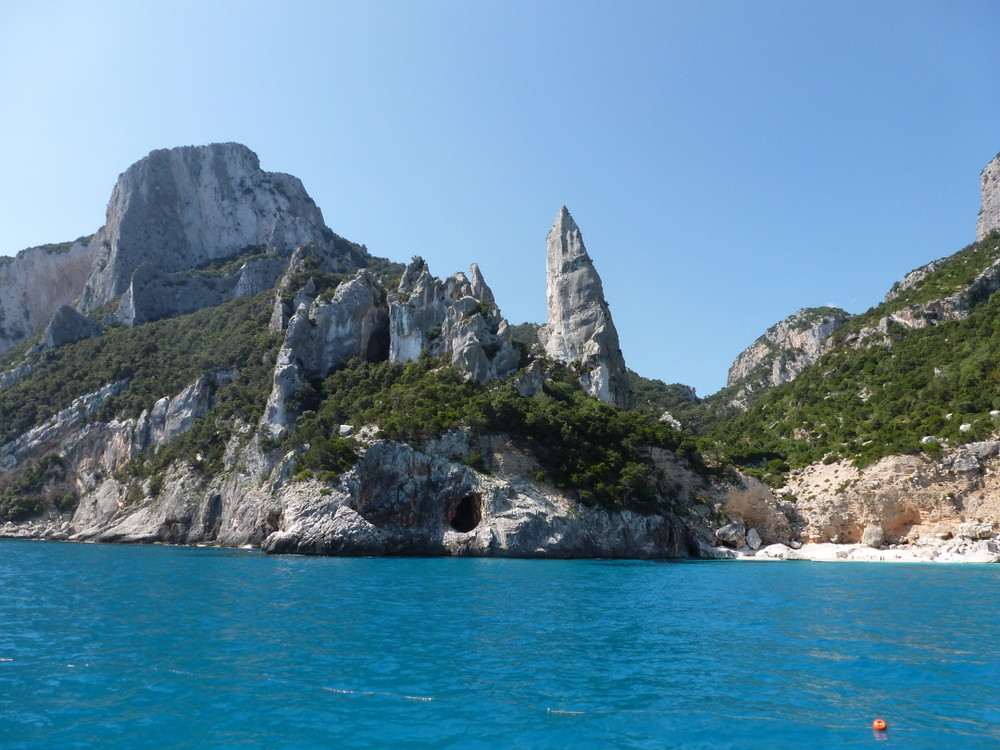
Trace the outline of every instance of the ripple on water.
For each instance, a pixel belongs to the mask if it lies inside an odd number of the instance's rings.
[[[466,747],[473,748],[587,746],[643,748],[848,747],[873,742],[871,721],[877,714],[890,721],[889,739],[916,748],[989,746],[1000,739],[1000,689],[994,676],[1000,648],[991,636],[1000,608],[994,595],[999,568],[980,566],[670,564],[630,561],[562,561],[272,558],[252,552],[153,547],[109,547],[1,541],[0,557],[0,720],[6,747],[225,747],[239,745],[297,747]]]

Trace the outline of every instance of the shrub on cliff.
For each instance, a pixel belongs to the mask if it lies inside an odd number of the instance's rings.
[[[315,384],[321,396],[317,409],[304,413],[289,438],[289,445],[310,445],[299,464],[316,472],[328,467],[321,456],[330,453],[330,436],[336,435],[340,424],[378,424],[384,437],[418,444],[454,428],[465,428],[476,434],[506,434],[532,453],[555,485],[576,492],[583,501],[611,509],[630,508],[655,511],[658,501],[650,464],[640,453],[644,446],[657,446],[684,454],[694,464],[700,459],[692,442],[664,424],[639,413],[619,410],[585,394],[577,385],[577,375],[565,367],[555,366],[554,378],[546,382],[542,393],[526,398],[519,395],[512,380],[489,383],[465,380],[461,372],[437,359],[426,357],[411,363],[368,363],[353,361],[341,366],[322,382]],[[338,446],[328,470],[342,471],[343,453]]]

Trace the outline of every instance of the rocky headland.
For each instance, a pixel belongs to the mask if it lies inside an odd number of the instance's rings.
[[[908,273],[874,309],[856,317],[836,308],[806,308],[772,326],[734,361],[725,390],[702,400],[689,387],[646,380],[628,371],[598,272],[570,211],[561,207],[545,241],[548,316],[543,325],[510,326],[478,266],[438,278],[419,256],[404,264],[378,257],[331,231],[299,179],[262,170],[256,153],[232,143],[154,151],[121,174],[109,201],[104,227],[73,242],[27,249],[0,268],[0,525],[0,535],[53,540],[251,546],[276,554],[783,559],[1000,562],[1000,403],[988,391],[992,299],[1000,287],[999,160],[986,166],[976,244]]]

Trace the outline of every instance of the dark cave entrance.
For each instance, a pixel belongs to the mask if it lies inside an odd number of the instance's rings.
[[[449,525],[458,532],[465,533],[472,531],[479,525],[482,519],[482,508],[481,497],[475,493],[470,493],[461,497],[449,515]]]

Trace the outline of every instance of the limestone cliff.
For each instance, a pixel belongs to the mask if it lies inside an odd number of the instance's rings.
[[[830,335],[846,323],[852,315],[838,308],[820,307],[802,309],[772,326],[749,347],[736,358],[728,373],[727,386],[740,388],[732,399],[744,409],[752,395],[784,382],[792,380],[805,368],[813,364],[825,350],[825,345]]]
[[[310,244],[332,250],[336,237],[324,224],[322,214],[296,177],[261,170],[257,155],[242,144],[229,143],[154,151],[121,174],[107,207],[106,222],[92,240],[97,256],[78,305],[83,313],[115,300],[127,291],[130,298],[120,312],[121,321],[129,324],[149,320],[151,313],[162,317],[185,312],[218,299],[248,291],[239,289],[241,278],[218,280],[190,277],[186,273],[214,262],[250,253],[287,256],[297,247]],[[179,305],[175,310],[162,299],[166,286],[173,286]],[[251,287],[277,278],[270,266]],[[357,264],[355,258],[343,257],[341,271]],[[141,293],[158,299],[152,303],[140,302]],[[147,311],[137,319],[132,315],[144,307]]]
[[[61,306],[71,304],[80,295],[92,266],[97,247],[91,238],[81,238],[73,242],[30,248],[22,251],[14,258],[0,258],[0,352],[6,351],[31,338],[46,328],[52,317]]]
[[[601,280],[584,245],[581,232],[565,206],[561,209],[547,237],[547,288],[548,322],[538,331],[538,339],[548,357],[567,364],[577,363],[582,367],[581,384],[585,390],[603,401],[624,408],[632,408],[632,395],[617,333],[605,298]]]
[[[981,176],[981,197],[982,202],[977,224],[977,239],[982,240],[991,232],[1000,228],[1000,153],[983,169]]]

